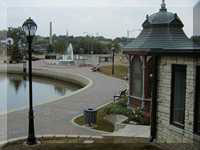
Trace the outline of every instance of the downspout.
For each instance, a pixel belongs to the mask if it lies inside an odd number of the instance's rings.
[[[158,83],[157,85],[158,81],[157,83],[158,79],[158,60],[157,56],[153,56],[152,61],[153,61],[152,64],[153,62],[152,68],[153,66],[153,74],[152,89],[152,101],[151,116],[151,129],[150,142],[152,142],[156,139],[157,125],[157,89]]]

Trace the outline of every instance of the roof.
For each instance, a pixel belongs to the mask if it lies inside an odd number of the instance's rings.
[[[149,52],[153,53],[154,50],[157,54],[158,53],[157,49],[162,49],[162,53],[165,48],[165,53],[170,52],[173,48],[173,51],[179,53],[179,52],[183,52],[185,50],[200,49],[200,46],[193,43],[193,41],[189,39],[186,35],[183,30],[183,26],[184,26],[181,20],[177,15],[176,13],[168,12],[166,6],[166,5],[163,0],[163,3],[161,4],[161,8],[159,12],[155,13],[150,16],[147,15],[146,19],[143,24],[143,29],[142,31],[136,39],[129,43],[125,46],[124,51],[126,53],[135,52],[133,53]]]
[[[172,22],[176,20],[175,26],[176,25],[178,25],[183,27],[183,24],[180,19],[177,15],[176,13],[168,12],[166,6],[165,2],[163,0],[163,3],[161,5],[161,10],[160,8],[159,12],[155,13],[150,16],[147,15],[145,22],[147,22],[151,25],[155,25],[158,24],[156,25],[166,24],[168,25],[174,23]]]
[[[193,42],[186,36],[182,29],[170,28],[166,30],[166,28],[162,27],[164,28],[151,28],[143,29],[143,30],[137,38],[128,44],[127,44],[125,48],[128,49],[136,49],[141,48],[143,49],[148,48],[146,49],[153,48],[175,48],[173,49],[182,48],[191,48],[195,46]]]
[[[180,22],[180,18],[177,16],[176,12],[175,14],[171,12],[164,11],[160,11],[157,13],[153,14],[150,16],[148,17],[147,15],[147,21],[151,24],[169,24],[176,19],[178,19]],[[181,21],[180,23],[182,23]]]

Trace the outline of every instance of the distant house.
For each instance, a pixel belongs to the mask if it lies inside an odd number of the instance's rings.
[[[8,45],[13,45],[14,44],[14,40],[11,38],[9,37],[5,39],[0,41],[0,44],[4,46],[5,47],[10,46]]]
[[[124,51],[129,57],[129,74],[130,78],[129,83],[130,88],[129,97],[129,105],[134,108],[138,107],[142,108],[148,118],[148,113],[151,117],[151,141],[156,140],[157,142],[168,143],[200,143],[200,46],[194,44],[185,34],[183,30],[184,25],[176,13],[168,12],[164,0],[158,13],[146,17],[146,19],[143,24],[143,30],[137,38],[126,46]]]

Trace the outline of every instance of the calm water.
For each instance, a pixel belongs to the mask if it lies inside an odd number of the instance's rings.
[[[29,86],[28,77],[27,79],[21,75],[9,74],[6,75],[0,74],[0,113],[3,113],[15,110],[26,107],[28,107],[29,101],[29,96],[28,92]],[[44,78],[33,77],[33,101],[34,105],[42,104],[65,95],[68,95],[77,90],[81,88],[80,86],[66,82],[54,80],[52,80]]]

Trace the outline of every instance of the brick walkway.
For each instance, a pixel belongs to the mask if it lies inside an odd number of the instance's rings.
[[[99,133],[82,128],[74,126],[71,122],[72,118],[83,112],[84,109],[88,107],[97,107],[108,102],[112,99],[112,96],[118,92],[120,88],[128,86],[126,82],[118,79],[109,77],[95,72],[91,72],[89,68],[74,68],[62,66],[58,66],[52,65],[50,66],[38,64],[34,64],[34,68],[46,69],[46,71],[54,71],[62,73],[68,73],[66,72],[78,74],[85,76],[93,81],[93,85],[87,89],[75,95],[53,102],[46,104],[41,105],[34,108],[35,112],[35,121],[36,133],[37,135],[58,134],[68,134],[91,135],[99,135]],[[28,114],[27,110],[22,110],[7,114],[7,135],[9,139],[26,136],[27,135],[28,119]],[[0,129],[0,141],[3,133]],[[0,116],[1,123],[5,116]],[[14,65],[13,65],[10,67],[19,67]]]

